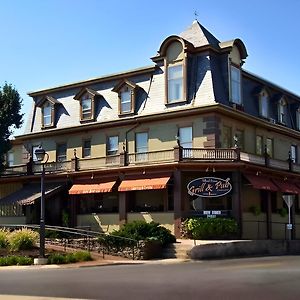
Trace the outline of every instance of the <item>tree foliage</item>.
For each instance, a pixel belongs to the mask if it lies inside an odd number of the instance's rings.
[[[21,112],[22,100],[18,92],[11,84],[5,83],[0,89],[0,172],[3,166],[4,154],[10,149],[10,145],[9,138],[14,128],[19,128],[22,124],[22,119],[23,115]]]

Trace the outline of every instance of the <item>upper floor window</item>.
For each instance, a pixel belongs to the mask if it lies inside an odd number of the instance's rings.
[[[263,155],[264,150],[263,147],[263,136],[257,135],[256,138],[256,154],[259,155]]]
[[[222,143],[222,147],[227,148],[231,148],[232,146],[232,131],[231,127],[225,126],[223,126],[223,133],[222,138],[223,136]]]
[[[38,100],[36,104],[36,106],[41,108],[41,127],[44,128],[51,127],[55,126],[55,110],[57,105],[61,104],[58,100],[51,96],[44,96],[44,97]]]
[[[118,136],[109,136],[107,140],[107,155],[116,155],[118,153],[119,149],[119,140]]]
[[[267,118],[269,117],[269,97],[266,91],[262,91],[259,97],[259,110],[260,116]]]
[[[43,127],[48,127],[53,125],[53,120],[52,107],[51,103],[47,102],[43,105],[42,109],[42,113]]]
[[[286,100],[282,98],[278,103],[278,121],[283,124],[286,124],[287,118],[287,104]]]
[[[58,162],[62,162],[67,160],[67,146],[64,142],[64,144],[59,144],[57,145],[56,154],[56,161]]]
[[[82,156],[85,157],[91,157],[91,140],[84,140],[83,143]]]
[[[179,138],[180,146],[184,148],[192,148],[193,146],[193,138],[192,127],[181,127],[183,128],[179,128]]]
[[[185,90],[186,90],[185,83],[185,60],[183,48],[181,41],[173,41],[168,47],[166,51],[165,58],[166,79],[165,84],[166,82],[166,103],[173,103],[182,101],[186,101]]]
[[[89,88],[83,88],[75,95],[74,99],[80,101],[80,121],[84,122],[89,121],[94,121],[96,116],[95,117],[95,112],[96,100],[100,95],[98,92],[93,90]]]
[[[291,145],[290,152],[290,154],[291,160],[295,163],[299,162],[297,160],[297,155],[298,157],[297,152],[297,146],[295,145]]]
[[[9,167],[14,165],[14,152],[8,152],[7,155],[6,159],[7,163],[7,167],[8,165]]]
[[[136,92],[136,91],[138,87],[136,84],[125,79],[120,82],[114,87],[112,91],[118,93],[119,105],[119,114],[122,115],[130,114],[135,112]]]
[[[300,130],[300,109],[299,107],[296,111],[296,126],[297,130]]]
[[[140,133],[136,133],[135,140],[135,149],[137,154],[136,155],[136,160],[147,160],[148,144],[148,133],[146,132],[142,132]]]
[[[268,155],[272,158],[274,154],[274,152],[273,139],[269,138],[267,138],[266,141],[266,150]]]
[[[235,137],[235,146],[239,147],[242,150],[244,150],[244,131],[240,130],[236,130]]]
[[[240,69],[232,65],[231,64],[230,74],[230,78],[231,96],[231,102],[241,105],[242,104],[241,89],[241,73]]]

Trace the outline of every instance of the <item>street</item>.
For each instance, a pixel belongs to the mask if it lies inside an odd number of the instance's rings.
[[[188,299],[279,299],[299,299],[300,289],[300,257],[294,256],[254,258],[211,261],[203,261],[179,263],[150,263],[78,268],[72,268],[46,269],[35,267],[27,269],[0,269],[0,299],[21,299],[20,295],[26,296],[53,297],[88,299]],[[5,295],[15,295],[15,298],[10,298]]]

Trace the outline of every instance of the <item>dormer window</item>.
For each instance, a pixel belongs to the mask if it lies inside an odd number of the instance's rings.
[[[94,121],[95,119],[95,106],[96,100],[100,95],[98,92],[93,90],[89,88],[83,88],[76,94],[74,98],[75,100],[79,100],[80,104],[80,121],[83,122]]]
[[[230,98],[233,103],[240,105],[242,104],[241,87],[241,73],[240,69],[232,65],[231,64],[230,73],[230,89],[231,93]]]
[[[183,68],[182,64],[178,65],[170,66],[168,68],[168,103],[179,101],[183,99]]]
[[[134,113],[135,111],[136,93],[138,86],[134,83],[130,81],[125,79],[120,82],[114,87],[112,91],[118,93],[118,99],[119,103],[118,108],[119,106],[119,115],[125,115]]]
[[[296,126],[297,130],[300,130],[300,109],[299,107],[296,111]]]
[[[265,117],[263,118],[268,118],[269,116],[269,97],[267,92],[263,90],[260,94],[259,97],[259,112],[260,116]]]
[[[59,101],[54,98],[50,96],[46,96],[37,101],[37,102],[36,106],[41,108],[41,126],[44,130],[44,128],[54,127],[55,125],[55,110],[57,105],[61,104]]]
[[[282,97],[278,103],[278,119],[279,123],[286,124],[287,118],[287,103],[285,99],[283,98]]]

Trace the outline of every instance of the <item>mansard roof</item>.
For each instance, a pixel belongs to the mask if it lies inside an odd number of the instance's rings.
[[[117,84],[112,90],[114,92],[119,92],[120,89],[125,85],[126,85],[132,88],[133,89],[134,89],[138,86],[136,84],[126,79],[124,79],[119,82]]]
[[[224,50],[227,49],[231,50],[235,45],[239,50],[241,58],[241,59],[245,59],[248,55],[245,45],[241,40],[237,38],[232,40],[219,43],[219,47]]]
[[[86,93],[87,93],[93,96],[100,96],[100,94],[96,91],[90,88],[87,88],[85,87],[81,89],[74,97],[75,100],[80,100],[82,96]]]

